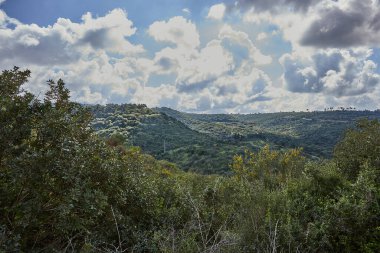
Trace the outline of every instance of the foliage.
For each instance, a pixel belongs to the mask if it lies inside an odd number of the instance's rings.
[[[305,159],[301,155],[301,149],[294,149],[282,152],[280,151],[271,151],[269,145],[267,145],[256,154],[246,150],[244,158],[242,155],[238,155],[233,158],[233,162],[231,166],[233,172],[238,178],[246,180],[250,182],[261,181],[265,187],[272,188],[276,188],[291,179],[300,175],[305,163]]]
[[[94,119],[91,124],[98,134],[106,138],[117,133],[123,135],[127,140],[127,146],[140,146],[143,151],[152,155],[158,159],[164,159],[177,164],[182,170],[197,172],[205,174],[231,174],[230,165],[232,159],[235,154],[243,155],[245,150],[257,151],[268,144],[275,150],[284,150],[302,147],[304,155],[314,160],[332,158],[333,148],[347,128],[353,126],[356,120],[361,118],[380,119],[380,112],[358,111],[299,112],[292,112],[257,114],[197,114],[183,113],[167,108],[159,108],[149,109],[144,105],[124,104],[120,105],[110,104],[103,106],[98,105],[88,106],[94,114]]]
[[[243,152],[244,148],[231,144],[219,141],[214,138],[190,129],[181,122],[164,114],[159,113],[142,105],[122,104],[124,105],[114,105],[110,104],[105,106],[98,105],[89,107],[94,115],[94,119],[91,124],[98,134],[106,138],[108,138],[116,134],[124,136],[127,140],[126,146],[139,146],[144,152],[152,155],[158,159],[164,159],[169,161],[175,163],[184,170],[208,174],[221,173],[219,174],[228,173],[228,165],[234,154]]]
[[[68,101],[69,94],[61,79],[56,83],[49,81],[50,88],[43,102],[36,100],[33,95],[21,89],[21,85],[26,81],[29,75],[29,71],[20,71],[16,68],[11,71],[4,71],[0,79],[3,90],[1,108],[2,147],[0,169],[1,223],[2,236],[0,240],[5,251],[20,250],[50,251],[54,249],[81,248],[87,240],[95,247],[101,247],[117,239],[114,223],[115,217],[124,223],[120,233],[129,235],[126,245],[135,244],[140,240],[141,234],[134,228],[153,226],[156,215],[153,207],[158,204],[156,190],[150,186],[148,178],[143,176],[144,160],[138,152],[131,152],[121,156],[96,137],[88,127],[91,118],[89,113],[79,105]],[[7,87],[14,85],[13,89]]]
[[[337,165],[347,177],[354,180],[360,172],[362,166],[366,164],[367,165],[375,168],[380,169],[380,122],[377,120],[372,121],[366,120],[362,120],[357,123],[356,128],[347,131],[344,138],[336,145],[334,152],[334,157]]]
[[[130,144],[130,132],[118,132],[116,127],[112,131],[99,127],[98,131],[106,130],[101,138],[89,127],[94,124],[89,108],[69,101],[70,94],[62,80],[48,82],[49,89],[43,101],[37,100],[35,96],[21,88],[27,82],[30,72],[15,68],[0,74],[0,252],[240,252],[380,252],[380,223],[379,144],[378,140],[380,125],[378,121],[364,121],[359,123],[358,127],[347,132],[336,148],[334,158],[330,160],[316,161],[308,160],[299,149],[277,150],[264,146],[256,152],[250,151],[235,155],[231,162],[232,175],[228,176],[195,174],[181,170],[173,163],[155,158]],[[180,122],[139,105],[127,106],[108,105],[96,107],[101,113],[118,118],[113,112],[117,109],[134,110],[135,116],[119,121],[128,125],[140,125],[144,130],[147,122],[169,123],[168,130],[183,129],[180,135],[197,136],[198,146],[211,149],[216,146],[205,146],[212,140],[219,146],[218,141],[190,129]],[[150,136],[160,137],[148,132]]]

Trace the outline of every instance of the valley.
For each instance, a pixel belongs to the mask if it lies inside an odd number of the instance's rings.
[[[380,111],[340,111],[291,112],[244,114],[203,114],[185,113],[164,107],[160,108],[149,108],[144,105],[125,104],[121,105],[103,105],[89,106],[94,116],[92,126],[102,137],[106,138],[115,134],[120,134],[126,137],[126,146],[138,146],[145,152],[152,155],[157,159],[170,161],[178,165],[182,170],[208,174],[230,174],[230,163],[233,156],[237,154],[244,154],[244,150],[257,151],[266,145],[275,150],[283,150],[301,147],[305,156],[315,160],[331,158],[334,146],[340,139],[346,129],[354,127],[356,121],[363,118],[374,119],[380,119]]]

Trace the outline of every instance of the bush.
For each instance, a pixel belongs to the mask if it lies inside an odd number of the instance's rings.
[[[372,121],[366,120],[362,120],[357,123],[357,128],[347,131],[343,139],[336,145],[334,152],[334,158],[340,170],[351,180],[355,180],[364,164],[367,164],[375,168],[380,169],[380,123],[377,119]]]
[[[248,151],[243,155],[235,156],[231,167],[234,173],[231,177],[207,176],[180,171],[174,164],[164,161],[158,161],[135,147],[127,148],[123,136],[117,133],[104,142],[89,127],[91,116],[85,108],[69,100],[69,93],[62,80],[48,82],[49,88],[44,100],[40,101],[22,88],[31,72],[15,69],[0,74],[0,252],[59,252],[63,251],[84,252],[322,252],[380,252],[379,128],[379,122],[361,121],[357,128],[349,131],[335,149],[335,157],[332,161],[309,162],[301,154],[301,150],[273,151],[267,146],[256,153]]]

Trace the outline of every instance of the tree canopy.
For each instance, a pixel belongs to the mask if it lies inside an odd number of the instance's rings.
[[[16,68],[0,73],[0,252],[380,252],[380,163],[380,123],[376,121],[361,121],[356,128],[349,130],[336,147],[333,160],[312,161],[303,156],[301,149],[275,150],[268,145],[257,152],[248,149],[244,155],[236,155],[230,163],[233,172],[230,176],[204,175],[183,172],[170,162],[157,160],[127,143],[124,136],[116,133],[107,139],[101,138],[90,128],[92,115],[87,108],[71,101],[69,91],[62,80],[47,82],[48,90],[42,101],[22,88],[32,73]]]

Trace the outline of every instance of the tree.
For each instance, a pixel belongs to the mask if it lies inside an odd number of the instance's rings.
[[[337,144],[334,150],[334,159],[337,165],[347,178],[354,181],[365,164],[380,171],[380,123],[377,119],[372,121],[366,120],[362,120],[357,123],[356,128],[348,130],[345,134],[343,139]]]
[[[154,166],[145,161],[144,157],[137,152],[122,154],[110,148],[92,132],[88,125],[92,117],[85,108],[69,100],[69,92],[61,79],[57,83],[48,80],[49,89],[43,101],[39,101],[30,93],[22,89],[22,85],[27,82],[30,72],[15,68],[10,71],[3,71],[0,77],[1,92],[0,115],[1,138],[0,167],[0,251],[61,251],[68,247],[78,252],[87,242],[93,247],[102,247],[107,244],[121,245],[125,247],[138,244],[140,240],[146,240],[146,234],[156,221],[155,216],[159,203],[155,187],[144,173],[148,171],[143,166]],[[119,242],[119,235],[123,236],[125,242]]]
[[[236,177],[252,182],[258,181],[262,181],[267,188],[275,188],[286,182],[289,178],[297,177],[303,169],[305,164],[305,158],[301,155],[302,149],[293,149],[283,152],[270,150],[269,145],[265,145],[259,152],[255,153],[248,151],[246,151],[244,156],[240,155],[236,155],[233,159],[233,162],[231,166],[232,171],[234,172]]]
[[[30,70],[21,71],[16,66],[14,69],[3,71],[0,77],[0,157],[0,162],[2,163],[7,155],[20,153],[25,147],[24,140],[30,136],[31,125],[33,121],[33,117],[30,113],[38,104],[34,96],[30,93],[22,89],[22,86],[30,76]]]

